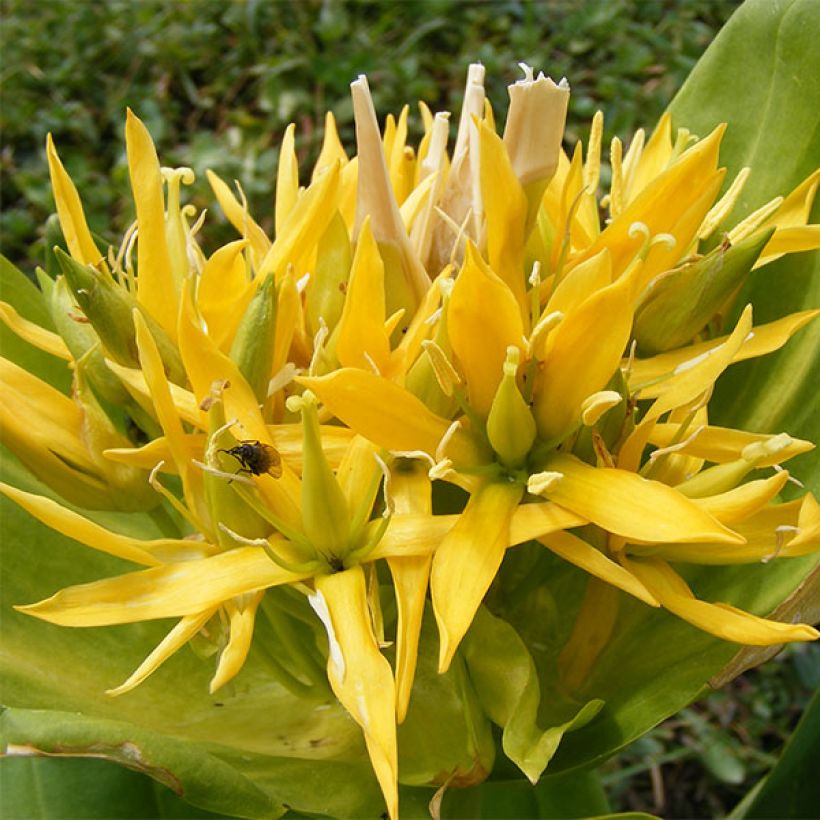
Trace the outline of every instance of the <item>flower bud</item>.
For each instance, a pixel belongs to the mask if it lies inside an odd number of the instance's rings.
[[[235,335],[229,356],[237,365],[260,403],[265,401],[273,364],[276,321],[277,296],[274,277],[269,274],[259,287],[249,303]]]
[[[73,294],[112,359],[126,367],[139,367],[132,312],[135,307],[144,315],[149,329],[157,344],[168,379],[175,384],[185,384],[186,378],[184,367],[176,347],[162,328],[139,304],[133,296],[114,282],[112,278],[91,266],[78,263],[59,248],[55,248],[55,253]]]
[[[522,465],[535,440],[536,434],[535,422],[528,406],[517,387],[516,378],[520,354],[519,348],[509,345],[503,367],[503,375],[492,403],[487,422],[487,434],[491,445],[504,464],[509,467],[518,467]]]
[[[640,354],[651,355],[686,345],[719,312],[721,307],[742,284],[775,230],[772,228],[759,232],[730,247],[721,245],[705,256],[662,274],[654,279],[643,295],[635,316],[634,332]]]

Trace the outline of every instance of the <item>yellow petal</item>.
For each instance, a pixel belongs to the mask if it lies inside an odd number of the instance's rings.
[[[712,541],[730,543],[742,543],[742,539],[677,491],[658,482],[647,480],[632,472],[619,469],[593,467],[569,455],[558,454],[547,460],[547,469],[561,473],[563,478],[551,485],[545,493],[551,500],[611,532],[632,540],[647,542],[683,541],[688,542]]]
[[[392,671],[389,663],[378,649],[368,609],[365,578],[361,567],[355,567],[345,571],[315,578],[316,593],[308,599],[323,622],[328,633],[329,649],[327,672],[334,693],[351,716],[362,728],[371,762],[385,799],[390,820],[398,820],[397,757],[395,714],[396,697]]]
[[[402,514],[392,516],[386,532],[372,552],[368,554],[368,560],[374,561],[380,558],[404,558],[430,555],[443,538],[455,525],[458,519],[457,515]],[[368,525],[367,534],[375,534],[382,522],[374,521]]]
[[[470,404],[477,413],[486,417],[502,376],[502,368],[508,346],[523,347],[523,326],[519,306],[512,291],[486,264],[472,244],[468,242],[465,261],[453,288],[448,308],[448,327],[451,343],[467,382]]]
[[[432,455],[450,426],[450,422],[434,414],[415,396],[393,383],[368,372],[352,368],[343,368],[321,378],[299,378],[299,382],[313,391],[334,416],[381,447],[395,451],[421,450]],[[476,448],[466,433],[458,429],[449,441],[445,453],[459,465],[471,465],[477,462]]]
[[[396,691],[397,722],[401,723],[405,719],[413,684],[417,662],[418,646],[431,564],[431,556],[388,558],[388,563],[393,580],[397,606],[398,619],[396,633]],[[432,514],[432,501],[431,482],[423,470],[416,468],[412,472],[396,471],[392,478],[392,491],[397,514]],[[437,547],[439,539],[432,543]]]
[[[715,463],[722,463],[734,461],[740,458],[744,449],[749,445],[755,443],[763,443],[773,440],[775,436],[748,432],[715,426],[706,426],[688,443],[677,452],[706,460]],[[760,468],[780,464],[797,455],[811,450],[815,447],[811,442],[792,438],[789,444],[768,459],[755,463]],[[679,435],[680,425],[674,423],[656,424],[650,435],[649,442],[661,448],[674,444]]]
[[[149,566],[155,566],[163,562],[190,559],[215,552],[216,548],[207,542],[178,539],[141,540],[108,530],[47,498],[23,491],[0,482],[0,491],[36,518],[54,530],[93,549],[127,560]]]
[[[215,674],[210,683],[209,690],[212,694],[238,674],[247,658],[253,635],[256,611],[265,593],[263,590],[226,601],[224,605],[230,624],[230,635],[228,643],[221,652]]]
[[[633,391],[640,390],[640,398],[655,398],[668,389],[663,382],[653,383],[687,362],[695,361],[705,354],[718,348],[728,340],[728,335],[642,360],[634,360],[630,377],[630,387]],[[733,362],[758,357],[777,350],[785,344],[791,336],[820,314],[817,309],[799,312],[767,324],[754,327],[750,336],[746,338],[733,358]]]
[[[586,519],[552,502],[541,502],[520,505],[515,510],[512,517],[510,527],[510,544],[513,545],[525,542],[556,531],[582,526],[590,522]]]
[[[259,263],[264,258],[270,248],[271,243],[266,234],[248,213],[246,208],[235,198],[228,185],[211,171],[206,171],[208,180],[221,207],[227,218],[236,229],[251,245],[255,258]]]
[[[174,281],[165,230],[165,216],[162,181],[159,162],[153,142],[144,124],[128,108],[125,132],[129,171],[136,210],[139,235],[137,244],[138,262],[137,296],[139,301],[167,332],[172,340],[176,340],[176,332],[179,292],[179,284]]]
[[[624,174],[628,181],[627,196],[629,202],[666,169],[672,156],[673,148],[671,114],[664,112],[648,142],[644,146],[635,140],[634,147],[642,149],[633,157],[633,143],[624,160]]]
[[[277,238],[281,233],[296,203],[299,188],[298,171],[298,162],[295,151],[295,124],[290,123],[285,130],[280,146],[279,157],[277,168],[277,177],[275,207],[275,230]]]
[[[758,511],[778,495],[788,480],[789,474],[786,470],[775,473],[767,479],[751,481],[726,492],[707,497],[692,499],[695,504],[724,524],[734,524],[744,520]]]
[[[809,251],[820,247],[820,225],[813,224],[805,226],[797,227],[778,228],[763,250],[756,262],[753,269],[763,266],[785,254]]]
[[[371,370],[374,366],[380,374],[388,375],[390,358],[390,340],[384,328],[385,312],[384,266],[371,230],[369,217],[364,223],[357,242],[341,318],[339,322],[336,354],[342,366]]]
[[[46,140],[47,155],[53,193],[61,228],[71,256],[80,263],[96,265],[101,261],[101,255],[92,237],[86,221],[82,205],[77,190],[59,158],[50,132]]]
[[[612,283],[612,274],[610,257],[608,249],[604,248],[599,253],[578,265],[563,277],[551,295],[543,312],[544,317],[557,311],[566,315],[577,309],[585,301],[594,294]]]
[[[106,690],[106,694],[110,696],[118,696],[132,690],[146,679],[166,660],[194,637],[214,614],[218,607],[212,607],[200,613],[183,617],[147,657],[125,682],[113,689]]]
[[[489,483],[473,494],[454,528],[446,536],[435,553],[430,578],[433,607],[439,629],[440,641],[439,672],[447,671],[458,647],[499,568],[510,539],[510,521],[514,510],[521,498],[523,490],[520,485],[504,483]]]
[[[550,335],[547,357],[537,377],[534,393],[534,413],[541,435],[549,440],[562,438],[580,423],[582,405],[587,397],[603,388],[617,369],[632,328],[632,299],[631,284],[625,276],[589,297],[580,307],[568,314]]]
[[[66,361],[71,361],[72,357],[62,338],[58,335],[20,316],[12,306],[5,302],[0,302],[0,318],[16,335],[41,350]]]
[[[274,563],[261,547],[243,547],[205,558],[178,562],[86,584],[69,587],[38,603],[17,608],[21,611],[55,624],[66,626],[97,626],[136,622],[160,618],[194,615],[240,594],[300,580],[306,576],[286,571]]]
[[[720,603],[714,604],[697,600],[683,580],[663,561],[656,559],[624,559],[625,564],[653,593],[665,608],[697,627],[722,639],[748,645],[769,645],[792,641],[813,640],[820,634],[809,625],[789,624],[769,620],[752,615],[729,605]]]
[[[820,547],[820,506],[810,492],[802,500],[797,523],[799,531],[787,546],[792,550],[799,548],[804,549],[814,547]]]
[[[343,167],[347,164],[348,158],[338,134],[335,118],[332,112],[328,111],[325,116],[325,128],[322,146],[312,173],[311,181],[315,181],[322,172],[337,162]]]
[[[658,602],[640,581],[621,565],[613,561],[597,549],[582,539],[568,532],[559,531],[538,538],[539,542],[559,556],[605,582],[619,588],[652,606],[659,606]]]

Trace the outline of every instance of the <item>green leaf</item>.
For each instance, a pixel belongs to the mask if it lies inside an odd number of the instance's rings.
[[[71,381],[71,374],[64,361],[42,351],[20,338],[7,327],[4,322],[0,321],[0,348],[3,356],[64,392],[68,392]],[[10,304],[22,317],[43,327],[54,332],[54,327],[40,290],[16,267],[4,256],[0,255],[0,299]]]
[[[721,121],[729,124],[721,149],[721,163],[727,167],[727,184],[745,164],[753,169],[732,217],[736,221],[773,197],[787,194],[817,167],[820,150],[820,53],[815,45],[820,37],[820,20],[814,0],[747,0],[724,27],[670,105],[674,124],[704,135]],[[796,436],[816,441],[820,432],[820,418],[815,411],[817,361],[820,348],[820,323],[815,322],[779,352],[732,367],[719,383],[712,404],[712,422],[757,431],[777,432],[785,430]],[[787,256],[754,272],[737,306],[752,301],[756,324],[820,304],[820,253],[812,252]],[[816,491],[820,488],[819,454],[815,451],[794,460],[789,467]],[[820,221],[820,203],[815,204],[812,221]]]

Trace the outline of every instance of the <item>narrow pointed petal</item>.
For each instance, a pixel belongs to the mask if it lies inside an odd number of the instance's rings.
[[[551,502],[542,502],[519,505],[512,515],[510,529],[510,546],[525,542],[556,531],[582,526],[590,522],[589,520]]]
[[[458,520],[458,515],[401,514],[392,516],[386,532],[375,548],[368,556],[368,560],[414,557],[430,555],[445,536],[455,525]],[[374,534],[380,523],[375,521],[368,524]]]
[[[566,315],[572,313],[594,294],[611,284],[612,280],[612,273],[610,255],[608,249],[604,248],[597,254],[575,267],[563,277],[553,292],[543,312],[544,317],[557,311]]]
[[[789,479],[789,473],[785,470],[775,473],[767,479],[751,481],[726,492],[703,498],[692,499],[695,504],[724,524],[731,525],[742,521],[757,512],[778,495]]]
[[[163,189],[159,162],[153,142],[144,124],[128,108],[125,133],[129,172],[136,210],[139,235],[137,247],[138,255],[138,281],[137,296],[140,303],[175,341],[176,336],[179,290],[180,283],[174,281],[166,237]]]
[[[335,118],[332,112],[328,111],[325,116],[325,128],[322,146],[312,173],[311,181],[315,181],[320,174],[338,161],[343,168],[348,162],[348,158],[338,134]]]
[[[299,378],[299,382],[312,390],[333,415],[350,427],[385,449],[397,451],[421,450],[432,455],[450,426],[450,422],[434,414],[417,398],[399,386],[368,372],[352,368],[343,368],[321,378]],[[459,466],[477,464],[476,448],[465,432],[457,430],[448,443],[447,453]]]
[[[448,327],[452,348],[459,361],[467,383],[470,403],[474,410],[485,417],[489,411],[501,378],[507,347],[514,346],[521,348],[523,344],[523,327],[520,310],[513,292],[486,264],[472,244],[468,244],[464,265],[453,288],[448,309]]]
[[[797,522],[799,531],[788,545],[790,549],[808,550],[812,547],[820,547],[820,506],[810,492],[803,498]]]
[[[299,581],[306,576],[286,571],[271,561],[263,549],[258,547],[242,547],[209,557],[175,563],[86,584],[69,587],[36,604],[18,607],[20,611],[59,625],[68,626],[100,626],[196,614],[238,595],[272,586]]]
[[[183,617],[129,677],[126,681],[116,688],[106,690],[106,694],[113,697],[121,695],[135,688],[151,675],[157,668],[195,636],[217,611],[217,607],[212,607],[200,613]]]
[[[646,359],[634,361],[629,381],[632,391],[640,390],[641,399],[655,398],[667,389],[663,382],[656,381],[688,362],[692,362],[727,342],[729,336],[723,336],[709,341],[696,344]],[[770,323],[754,327],[734,356],[733,363],[761,356],[779,349],[799,330],[820,314],[819,310],[807,310],[790,315]]]
[[[772,238],[766,246],[755,264],[753,270],[779,258],[784,254],[802,252],[814,250],[820,247],[820,225],[814,224],[800,227],[789,227],[776,230]]]
[[[563,478],[551,486],[545,493],[552,501],[584,517],[609,531],[637,541],[650,542],[666,542],[673,541],[742,543],[743,539],[698,507],[695,503],[672,488],[622,469],[593,467],[569,455],[558,454],[549,459],[546,469],[563,473]]]
[[[5,302],[0,302],[0,319],[20,338],[41,350],[66,361],[72,361],[72,356],[65,343],[59,335],[43,328],[39,325],[24,318],[9,304]]]
[[[397,722],[402,723],[406,716],[416,670],[419,639],[431,565],[431,556],[387,559],[393,579],[398,613],[396,657]],[[416,469],[412,472],[397,472],[392,477],[392,490],[397,514],[432,515],[432,485],[424,470]],[[434,546],[438,545],[440,539],[436,539]]]
[[[299,189],[298,168],[298,161],[295,150],[295,124],[290,123],[285,130],[280,147],[277,169],[277,177],[275,207],[275,227],[276,237],[280,235],[296,203]]]
[[[209,690],[212,694],[237,675],[243,666],[249,652],[254,628],[256,611],[265,593],[261,590],[238,599],[227,600],[224,605],[230,621],[230,635],[228,643],[221,653],[215,674],[210,683]]]
[[[631,332],[633,314],[631,284],[625,276],[589,297],[578,309],[567,315],[550,336],[546,360],[537,377],[534,394],[535,402],[534,413],[541,435],[547,439],[560,439],[580,423],[582,405],[587,397],[603,388],[617,369]]]
[[[658,559],[645,558],[632,560],[624,559],[625,566],[646,585],[666,609],[695,626],[722,639],[748,645],[770,645],[794,641],[813,640],[820,637],[819,633],[809,625],[781,623],[758,617],[726,604],[704,602],[697,599],[683,580],[668,564]]]
[[[379,483],[376,479],[381,479],[381,469],[375,457],[378,449],[364,436],[355,435],[348,443],[336,473],[336,477],[351,511],[362,508],[372,509]],[[322,441],[322,449],[325,454],[325,440],[323,436]]]
[[[47,155],[52,188],[61,228],[71,256],[80,263],[96,265],[100,262],[102,256],[93,239],[87,224],[81,201],[77,190],[58,156],[51,134],[49,132],[46,143]]]
[[[371,762],[385,799],[390,820],[398,820],[397,755],[395,712],[396,695],[391,666],[378,648],[369,614],[364,572],[358,566],[341,572],[315,578],[316,592],[309,600],[324,624],[328,634],[329,648],[327,672],[334,693],[351,716],[362,728]]]
[[[510,521],[514,510],[522,496],[523,487],[513,484],[489,483],[472,495],[456,525],[442,542],[435,554],[431,571],[430,584],[434,611],[439,629],[440,640],[439,671],[444,672],[448,669],[453,657],[500,565],[510,540]]]
[[[716,463],[730,462],[741,458],[743,450],[751,444],[770,442],[775,436],[754,433],[715,426],[706,426],[684,447],[676,452]],[[756,463],[760,468],[782,463],[795,456],[812,450],[814,446],[811,442],[798,439],[791,439],[789,444],[768,459]],[[662,448],[670,446],[679,434],[680,425],[674,423],[656,424],[649,437],[650,443]]]
[[[568,532],[559,531],[538,538],[539,542],[556,554],[594,576],[636,597],[651,606],[659,606],[658,601],[636,577],[621,565],[613,561],[600,551],[582,539]]]

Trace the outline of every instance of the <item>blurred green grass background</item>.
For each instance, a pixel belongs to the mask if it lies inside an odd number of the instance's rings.
[[[506,109],[506,85],[521,76],[516,63],[524,61],[556,78],[566,75],[572,86],[566,145],[587,137],[590,117],[600,107],[606,115],[605,145],[614,134],[627,138],[639,127],[651,128],[739,0],[393,0],[281,0],[0,0],[0,241],[3,253],[29,273],[45,259],[44,222],[53,210],[44,147],[46,132],[52,132],[62,157],[79,188],[92,228],[113,242],[133,218],[123,144],[124,109],[130,105],[152,130],[163,165],[189,165],[198,173],[192,196],[197,207],[209,207],[209,249],[233,236],[214,205],[203,172],[210,167],[226,179],[240,179],[256,217],[270,233],[278,144],[289,121],[297,123],[297,148],[303,169],[309,168],[319,149],[326,109],[335,113],[345,145],[352,147],[352,114],[347,86],[359,73],[367,73],[380,119],[410,102],[413,134],[420,134],[416,100],[423,99],[435,110],[459,111],[467,63],[480,60],[487,68],[487,90],[498,116]],[[664,813],[664,817],[723,816],[771,765],[820,679],[820,652],[808,646],[795,648],[657,728],[607,764],[603,776],[614,807]]]

